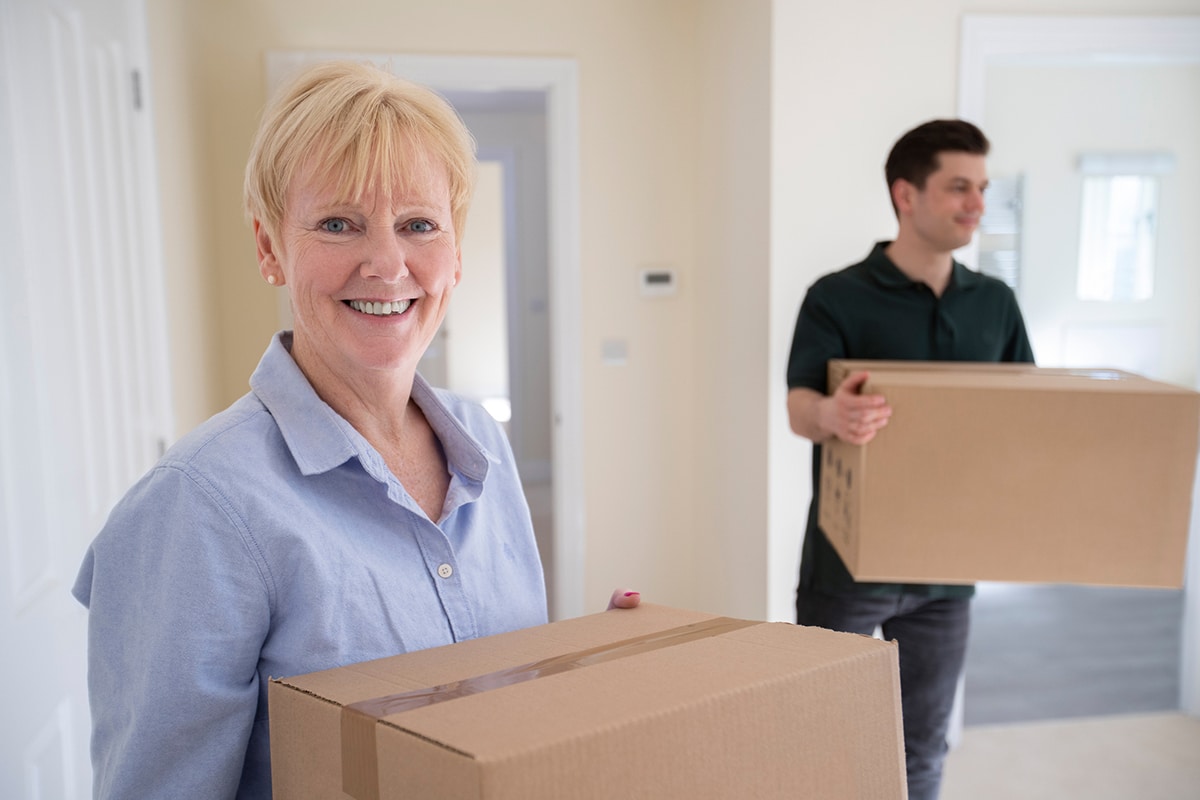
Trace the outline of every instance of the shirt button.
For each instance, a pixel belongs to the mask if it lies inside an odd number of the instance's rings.
[[[454,569],[449,563],[444,563],[438,566],[437,571],[438,575],[443,578],[448,578],[452,576]]]

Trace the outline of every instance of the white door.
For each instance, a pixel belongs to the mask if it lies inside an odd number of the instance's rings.
[[[142,0],[5,0],[0,6],[0,367],[0,639],[6,651],[0,665],[4,720],[0,727],[0,797],[55,800],[90,797],[89,722],[86,689],[86,614],[69,593],[82,556],[115,499],[154,461],[170,434],[157,206],[154,190]]]

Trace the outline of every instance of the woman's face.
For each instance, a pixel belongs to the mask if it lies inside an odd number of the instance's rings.
[[[287,194],[283,218],[274,238],[255,220],[260,266],[264,277],[288,288],[294,319],[293,357],[311,380],[327,375],[346,383],[370,379],[365,370],[413,370],[438,330],[461,272],[461,256],[451,217],[449,186],[445,169],[418,152],[411,179],[345,202],[338,200],[334,182],[306,168],[298,173]]]

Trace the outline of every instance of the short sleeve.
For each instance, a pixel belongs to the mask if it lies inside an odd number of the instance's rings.
[[[787,384],[789,389],[808,388],[823,393],[827,392],[827,364],[830,359],[847,357],[845,339],[835,321],[835,315],[827,300],[826,279],[816,283],[810,288],[801,304],[794,332],[787,368]]]

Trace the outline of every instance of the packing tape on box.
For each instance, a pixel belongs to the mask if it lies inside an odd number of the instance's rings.
[[[344,706],[341,717],[343,791],[357,800],[379,800],[380,794],[376,742],[376,723],[386,717],[406,711],[456,699],[588,666],[631,656],[688,642],[720,635],[758,624],[753,621],[718,617],[712,619],[557,656],[438,686],[373,698]]]

